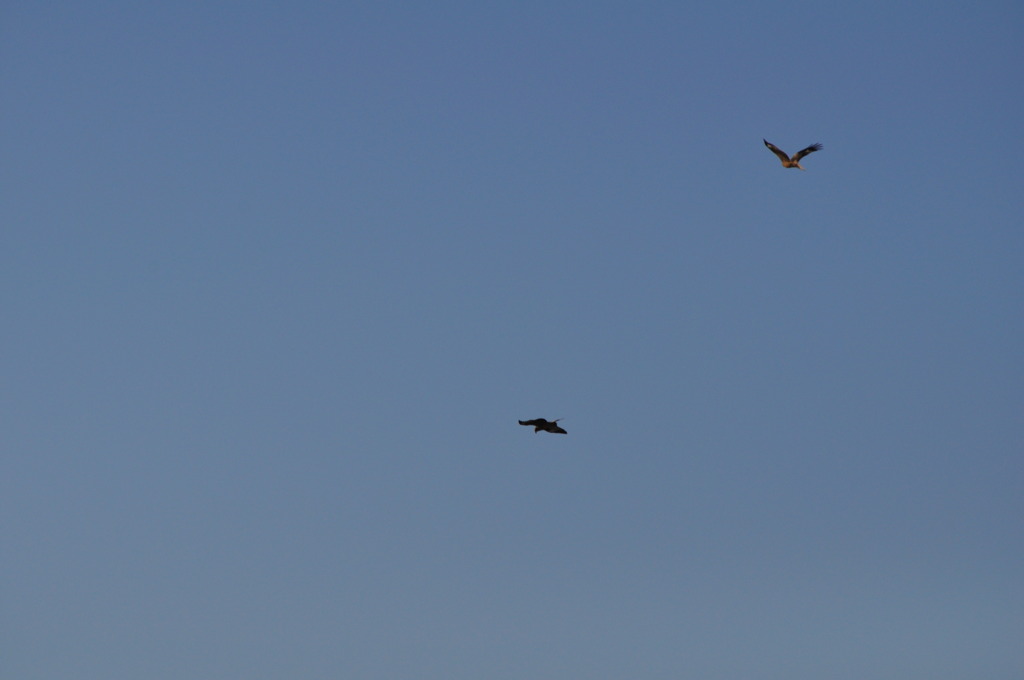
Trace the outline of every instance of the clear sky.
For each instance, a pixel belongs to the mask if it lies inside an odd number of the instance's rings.
[[[1024,13],[1020,2],[122,2],[9,2],[0,10],[0,514],[0,674],[9,679],[702,680],[1021,680],[1024,671]],[[821,141],[802,171],[783,168],[761,138],[791,152]],[[535,434],[517,419],[562,418],[569,435]]]

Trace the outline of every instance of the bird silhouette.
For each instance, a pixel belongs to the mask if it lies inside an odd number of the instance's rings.
[[[813,144],[799,151],[791,157],[777,147],[763,139],[765,146],[773,152],[780,160],[783,166],[787,168],[795,168],[805,170],[799,163],[800,159],[807,155],[823,148],[820,143]]]
[[[568,434],[566,430],[557,425],[559,419],[551,421],[541,418],[537,419],[527,420],[518,420],[519,424],[525,426],[533,426],[535,433],[543,430],[550,433]]]

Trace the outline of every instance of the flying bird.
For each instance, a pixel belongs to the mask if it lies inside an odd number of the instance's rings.
[[[520,420],[518,421],[520,425],[527,426],[533,426],[535,434],[541,430],[551,433],[567,434],[567,431],[557,425],[559,419],[551,421],[541,418],[537,419],[527,420],[526,421]]]
[[[823,148],[820,143],[813,144],[803,149],[790,157],[783,151],[777,147],[763,139],[765,146],[775,154],[780,160],[784,168],[795,168],[805,170],[798,162],[807,155]]]

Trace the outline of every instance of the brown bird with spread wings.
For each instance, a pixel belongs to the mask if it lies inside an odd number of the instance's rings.
[[[790,157],[783,151],[777,147],[763,139],[765,146],[775,154],[780,160],[784,168],[795,168],[805,170],[798,162],[807,155],[823,148],[820,143],[813,144],[803,149]]]
[[[567,431],[557,425],[559,418],[552,422],[542,418],[537,419],[527,420],[526,421],[520,420],[518,421],[520,425],[527,426],[533,426],[535,434],[541,430],[551,433],[567,434]]]

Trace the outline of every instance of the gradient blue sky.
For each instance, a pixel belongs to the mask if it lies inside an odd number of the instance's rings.
[[[11,2],[0,11],[0,213],[2,610],[1,673],[11,679],[677,680],[1018,680],[1024,676],[1024,88],[1024,9],[1019,2],[428,2]],[[822,141],[802,172],[782,168],[761,137],[791,152]],[[535,435],[516,419],[563,417],[569,436]]]

